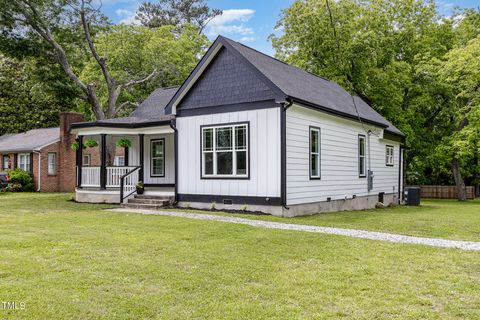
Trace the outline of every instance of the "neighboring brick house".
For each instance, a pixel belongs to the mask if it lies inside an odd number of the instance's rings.
[[[0,170],[7,170],[19,168],[32,173],[36,191],[49,192],[71,192],[75,190],[76,172],[76,153],[71,147],[72,143],[75,142],[76,137],[68,132],[71,124],[76,122],[80,122],[85,119],[81,113],[66,112],[60,114],[60,127],[36,129],[22,133],[5,135],[0,137]]]

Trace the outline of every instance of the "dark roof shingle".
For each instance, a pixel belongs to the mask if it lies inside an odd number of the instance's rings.
[[[36,150],[41,147],[45,146],[58,141],[60,138],[60,130],[57,126],[57,128],[49,128],[35,129],[22,133],[14,134],[10,134],[0,137],[0,152],[6,152],[29,151]]]

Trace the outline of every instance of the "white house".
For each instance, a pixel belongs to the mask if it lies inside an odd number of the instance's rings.
[[[179,87],[159,89],[146,99],[130,117],[75,124],[71,126],[81,142],[88,137],[100,142],[102,165],[98,167],[82,166],[82,148],[78,149],[76,199],[81,202],[109,202],[141,207],[156,207],[168,200],[181,207],[228,209],[266,212],[277,215],[290,216],[340,210],[372,208],[378,201],[387,204],[400,202],[403,186],[403,156],[404,134],[358,97],[352,96],[336,83],[291,66],[234,41],[220,36],[215,41],[184,83]],[[126,154],[124,166],[109,166],[106,162],[106,145],[122,138],[128,138],[132,143]],[[135,195],[135,185],[139,180],[145,183],[145,196]]]

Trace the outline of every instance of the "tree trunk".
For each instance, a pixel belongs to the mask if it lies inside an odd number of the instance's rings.
[[[116,153],[116,144],[112,137],[111,136],[109,140],[107,136],[106,151],[106,160],[107,166],[113,166],[114,164],[115,157]]]
[[[458,200],[461,201],[466,201],[467,199],[466,193],[466,189],[464,181],[460,171],[460,165],[458,157],[454,157],[452,162],[452,166],[454,178],[457,190],[458,196]]]

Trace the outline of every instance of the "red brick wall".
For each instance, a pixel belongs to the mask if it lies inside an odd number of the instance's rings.
[[[76,152],[70,147],[75,142],[76,136],[69,133],[70,125],[76,122],[83,122],[84,118],[83,114],[71,112],[60,114],[60,140],[58,148],[58,173],[59,177],[58,186],[58,191],[65,192],[71,192],[75,190],[76,180]]]
[[[60,174],[59,159],[59,147],[60,143],[58,142],[41,149],[40,154],[40,176],[38,167],[39,163],[39,154],[35,153],[33,155],[33,173],[35,188],[35,190],[38,190],[39,176],[40,178],[40,192],[56,192],[61,191],[59,187]],[[48,153],[52,152],[57,154],[57,171],[55,175],[48,175]]]

